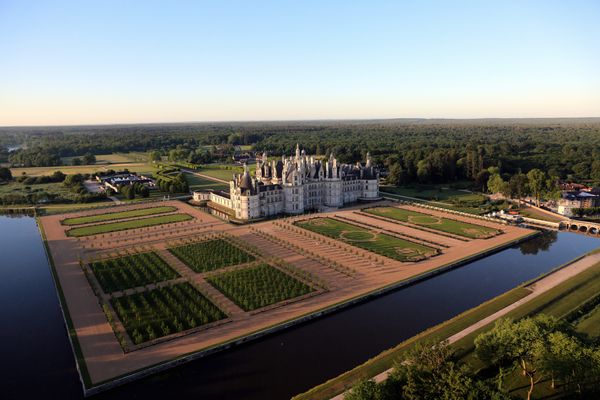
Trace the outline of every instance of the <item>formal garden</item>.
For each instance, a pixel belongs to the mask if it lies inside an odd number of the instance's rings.
[[[173,247],[168,249],[173,255],[196,272],[204,272],[211,271],[229,266],[247,263],[255,260],[255,256],[235,245],[229,241],[223,238],[215,238]]]
[[[179,274],[175,271],[155,252],[145,252],[121,257],[107,259],[91,262],[89,265],[102,289],[106,293],[111,293],[137,287],[172,279],[179,277]]]
[[[131,295],[113,298],[111,303],[132,341],[136,345],[162,337],[192,329],[226,318],[225,314],[199,292],[188,282],[137,293]]]
[[[70,229],[66,231],[67,236],[76,237],[81,237],[127,230],[167,224],[181,222],[191,220],[195,218],[188,214],[178,213],[152,217],[116,222],[84,226]]]
[[[397,207],[377,207],[363,210],[370,214],[416,225],[423,227],[472,239],[479,239],[492,237],[501,233],[500,230],[480,225],[473,224],[452,219],[440,217]]]
[[[245,311],[251,311],[283,301],[307,294],[315,290],[312,287],[270,265],[262,262],[261,264],[243,269],[239,269],[218,274],[207,277],[207,281],[213,286]]]
[[[398,237],[382,233],[378,233],[357,225],[331,218],[322,217],[294,222],[297,226],[344,242],[381,255],[400,261],[418,261],[439,253],[438,249],[421,244],[402,239]]]
[[[140,208],[132,210],[117,212],[112,212],[86,216],[79,217],[67,218],[61,221],[61,224],[69,226],[86,224],[90,223],[103,222],[122,219],[139,217],[151,215],[162,214],[176,211],[178,209],[173,206],[159,206],[157,207]]]

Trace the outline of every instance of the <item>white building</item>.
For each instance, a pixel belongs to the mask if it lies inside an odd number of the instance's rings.
[[[372,164],[368,153],[365,165],[338,164],[332,153],[328,160],[317,160],[312,156],[308,156],[296,146],[295,156],[287,158],[283,155],[281,160],[269,162],[265,153],[257,162],[255,177],[251,176],[245,164],[243,174],[235,174],[230,184],[229,197],[226,193],[212,192],[194,192],[194,200],[208,200],[221,206],[226,206],[237,219],[246,220],[281,214],[299,214],[309,210],[318,210],[324,207],[339,207],[345,204],[360,201],[379,200],[379,174]]]

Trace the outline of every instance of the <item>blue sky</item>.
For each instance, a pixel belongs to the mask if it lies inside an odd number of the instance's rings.
[[[485,117],[563,117],[600,115],[600,1],[326,1],[108,1],[0,1],[0,125],[18,125],[192,121],[418,117],[470,118]]]

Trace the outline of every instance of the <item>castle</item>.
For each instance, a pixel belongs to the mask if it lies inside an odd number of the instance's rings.
[[[339,164],[332,153],[327,160],[316,160],[313,156],[309,156],[296,145],[295,156],[287,158],[283,155],[280,160],[269,162],[265,152],[257,161],[255,177],[251,176],[245,164],[243,174],[235,174],[230,184],[229,193],[222,191],[194,192],[194,201],[208,200],[217,205],[229,209],[236,219],[247,220],[281,214],[298,214],[311,210],[318,210],[328,207],[339,207],[345,204],[360,201],[370,201],[379,199],[379,173],[372,164],[368,152],[365,164]]]

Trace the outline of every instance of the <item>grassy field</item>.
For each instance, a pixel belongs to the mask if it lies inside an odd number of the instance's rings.
[[[254,256],[223,239],[219,238],[199,242],[170,248],[168,250],[185,264],[196,272],[204,272],[239,264],[247,263],[255,260]]]
[[[202,174],[227,181],[233,180],[232,179],[233,174],[238,173],[242,173],[244,168],[236,166],[231,166],[231,169],[218,168],[216,167],[212,168],[209,166],[203,166],[198,172]]]
[[[226,272],[208,277],[207,281],[218,290],[240,307],[246,311],[250,311],[309,293],[314,290],[311,287],[303,283],[281,271],[267,264],[262,264],[252,267]]]
[[[363,364],[308,391],[293,398],[295,400],[328,400],[351,387],[355,383],[363,379],[372,377],[392,367],[394,362],[418,343],[423,341],[442,340],[459,332],[476,322],[494,313],[531,293],[521,286],[510,291],[427,330],[411,338],[367,361]]]
[[[67,235],[73,237],[80,237],[126,230],[146,227],[166,224],[185,221],[193,219],[192,215],[186,214],[171,214],[169,215],[159,216],[139,219],[110,223],[87,226],[71,229],[65,232]]]
[[[191,190],[206,190],[210,189],[219,190],[229,190],[229,185],[227,184],[218,182],[200,177],[196,175],[191,174],[187,173],[189,174],[185,174],[186,179]]]
[[[365,212],[376,215],[393,219],[404,222],[408,222],[416,225],[457,235],[472,239],[493,237],[501,232],[495,229],[479,225],[476,225],[460,221],[430,215],[401,208],[393,207],[378,207],[374,208],[366,209]]]
[[[384,191],[404,196],[417,198],[425,200],[446,201],[450,200],[453,201],[459,200],[466,201],[480,201],[484,199],[482,195],[461,190],[449,188],[443,185],[414,185],[412,186],[404,186],[400,187],[394,186],[387,186],[381,187]]]
[[[53,196],[57,196],[68,201],[74,200],[80,196],[76,193],[72,192],[69,188],[60,183],[33,184],[27,185],[14,181],[6,184],[0,184],[0,197],[8,195],[14,195],[25,196],[43,192],[45,192]]]
[[[138,344],[161,337],[190,329],[225,318],[225,314],[188,283],[183,283],[112,299],[112,304],[118,316],[134,344]]]
[[[69,218],[62,220],[61,224],[70,226],[73,225],[78,225],[90,223],[99,222],[129,218],[172,212],[177,210],[177,208],[172,206],[162,206],[158,207],[152,207],[127,211],[108,213],[81,217]]]
[[[155,173],[156,168],[151,165],[144,163],[123,163],[121,164],[97,165],[73,166],[36,167],[11,168],[11,172],[14,177],[22,175],[35,176],[50,175],[57,171],[60,171],[66,174],[75,174],[79,173],[84,174],[91,174],[100,171],[104,171],[110,169],[117,170],[128,169],[133,172],[144,174],[150,174]]]
[[[524,217],[542,220],[552,222],[560,222],[566,218],[559,216],[553,216],[538,210],[531,207],[522,207],[517,210],[520,215]]]
[[[114,164],[118,164],[129,163],[137,161],[145,162],[145,159],[135,159],[130,155],[126,153],[116,153],[112,154],[108,154],[96,155],[96,163],[92,165]],[[62,164],[70,166],[72,163],[73,159],[78,157],[72,156],[74,157],[61,157]]]
[[[106,293],[111,293],[137,287],[172,279],[179,277],[179,274],[175,271],[163,260],[154,252],[147,252],[93,262],[89,265],[102,289]]]
[[[344,222],[330,218],[312,218],[314,219],[296,222],[296,225],[301,227],[326,236],[343,241],[350,244],[399,261],[417,261],[436,254],[437,249],[405,240],[389,235],[374,232],[360,226]]]

